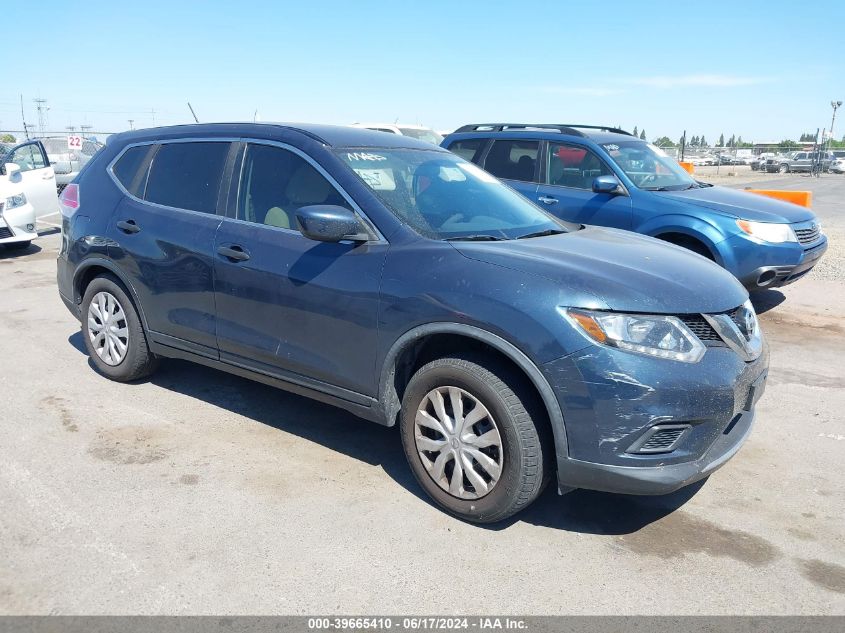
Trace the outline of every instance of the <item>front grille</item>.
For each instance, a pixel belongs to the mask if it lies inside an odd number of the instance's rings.
[[[811,226],[803,228],[796,228],[795,231],[797,238],[800,244],[809,244],[816,241],[819,237],[821,232],[820,227],[816,224],[811,225]]]
[[[0,239],[4,239],[13,237],[14,236],[11,230],[7,227],[0,227]]]
[[[704,342],[721,342],[721,338],[704,318],[699,314],[694,315],[684,315],[680,317],[682,321],[698,339]]]

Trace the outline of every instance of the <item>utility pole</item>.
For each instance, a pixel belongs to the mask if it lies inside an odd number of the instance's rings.
[[[76,127],[72,125],[70,125],[64,128],[72,134],[76,129]]]
[[[86,133],[86,132],[90,131],[93,127],[93,126],[85,124],[79,126],[83,137],[85,137]]]
[[[130,125],[130,130],[134,130],[134,119],[128,119],[129,127]]]
[[[44,136],[45,125],[46,119],[46,114],[49,109],[50,108],[46,106],[47,100],[42,98],[37,98],[33,100],[36,105],[38,116],[38,122],[39,136]]]
[[[22,93],[20,96],[22,123],[24,130],[26,140],[29,140],[28,126],[25,120],[25,118]]]

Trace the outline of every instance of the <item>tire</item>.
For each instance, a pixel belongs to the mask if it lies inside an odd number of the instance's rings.
[[[790,169],[788,165],[786,164],[781,164],[778,169],[778,173],[789,173]]]
[[[7,249],[12,250],[23,250],[27,249],[31,245],[31,241],[22,241],[9,243],[5,245]]]
[[[476,523],[490,523],[500,521],[518,512],[535,500],[548,480],[553,451],[549,433],[536,398],[510,367],[479,355],[467,354],[434,360],[421,367],[411,379],[403,396],[400,429],[404,450],[412,471],[418,482],[435,503],[452,515]],[[437,419],[434,391],[445,389],[445,413],[454,415],[452,388],[459,393],[467,421],[480,417],[472,415],[479,403],[488,415],[481,417],[459,436],[465,438],[471,436],[477,438],[467,443],[444,434],[417,423],[420,406]],[[498,433],[499,446],[483,446],[487,460],[470,456],[469,451],[481,452],[475,446],[478,437],[489,438],[493,430]],[[427,440],[444,438],[443,452],[421,451],[418,436],[427,435]],[[443,474],[438,483],[430,471],[437,473],[437,457],[444,452],[452,456],[444,461]],[[455,491],[456,450],[462,455],[461,486]],[[481,461],[498,463],[502,468],[496,479],[487,479],[495,469],[482,465]],[[484,480],[481,485],[471,483],[480,479]]]
[[[116,277],[106,274],[94,278],[86,288],[81,307],[81,327],[86,349],[98,372],[112,380],[120,382],[128,382],[148,376],[157,368],[158,359],[149,349],[145,333],[136,308],[122,285]],[[94,335],[109,329],[113,326],[116,333],[113,339],[118,339],[124,348],[123,355],[119,354],[119,346],[116,342],[110,347],[104,338]],[[105,319],[95,314],[110,314]],[[93,317],[93,330],[89,320],[89,316]],[[96,303],[95,310],[91,308],[92,303]],[[101,309],[104,304],[108,310]],[[101,303],[104,297],[106,303]],[[109,296],[115,303],[110,302]]]

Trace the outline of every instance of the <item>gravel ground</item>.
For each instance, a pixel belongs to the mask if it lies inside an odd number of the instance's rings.
[[[5,361],[0,372],[4,429],[0,441],[0,614],[489,614],[845,614],[845,489],[841,476],[845,453],[845,378],[843,374],[845,291],[836,262],[783,289],[757,293],[753,298],[772,349],[770,380],[750,439],[734,459],[704,483],[665,497],[643,498],[579,491],[560,498],[549,488],[530,509],[502,524],[482,528],[452,519],[428,503],[407,468],[396,431],[361,421],[344,412],[258,384],[184,362],[165,362],[155,377],[135,384],[115,384],[94,373],[84,352],[79,327],[57,297],[54,265],[60,237],[52,233],[23,253],[0,252],[0,333]],[[817,214],[839,236],[845,178],[806,179],[778,178],[778,185],[813,189]]]

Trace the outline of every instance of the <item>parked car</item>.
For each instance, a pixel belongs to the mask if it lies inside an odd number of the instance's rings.
[[[562,493],[577,487],[641,494],[664,494],[709,475],[734,455],[748,435],[767,374],[768,351],[746,291],[727,271],[688,251],[645,236],[564,222],[544,212],[485,171],[447,151],[405,136],[322,125],[204,124],[116,134],[63,192],[63,241],[57,262],[59,296],[82,325],[83,340],[94,367],[109,379],[129,382],[151,374],[161,357],[184,358],[311,397],[388,426],[397,424],[412,473],[438,506],[466,520],[498,521],[529,505],[553,477]]]
[[[355,123],[352,127],[359,127],[372,130],[407,136],[428,142],[435,145],[440,145],[444,137],[437,132],[427,127],[418,125],[402,124],[370,123]]]
[[[772,153],[761,153],[753,158],[749,163],[752,170],[757,171],[765,171],[766,161],[771,158],[775,158],[777,156]]]
[[[8,249],[24,249],[28,247],[33,239],[37,238],[35,210],[25,194],[20,168],[15,164],[0,164],[0,244]],[[0,153],[7,153],[11,146],[0,144]]]
[[[40,139],[44,146],[55,173],[57,191],[59,192],[76,177],[80,170],[103,145],[97,141],[90,139],[83,139],[81,148],[77,150],[68,149],[67,137],[48,137]]]
[[[830,153],[833,155],[830,167],[830,171],[834,173],[840,174],[845,173],[845,150],[836,150]]]
[[[832,154],[828,152],[820,152],[796,151],[776,158],[767,160],[766,165],[766,171],[770,173],[775,173],[810,172],[815,164],[820,164],[821,170],[825,172],[829,171],[833,158]]]
[[[5,227],[0,222],[0,235],[4,235],[0,242],[6,244],[17,244],[19,248],[25,248],[37,235],[35,223],[36,219],[58,213],[59,209],[54,172],[41,141],[34,140],[16,144],[0,144],[0,178],[5,190],[14,192],[10,195],[19,202],[24,199],[25,203],[17,205],[14,212],[9,200],[5,202],[3,211]]]
[[[687,248],[714,261],[730,271],[748,288],[775,287],[791,283],[810,271],[827,249],[827,241],[814,214],[809,209],[759,195],[698,182],[660,149],[621,130],[594,126],[500,124],[465,125],[445,140],[444,146],[506,181],[515,189],[558,217],[571,222],[608,226],[650,235]]]

